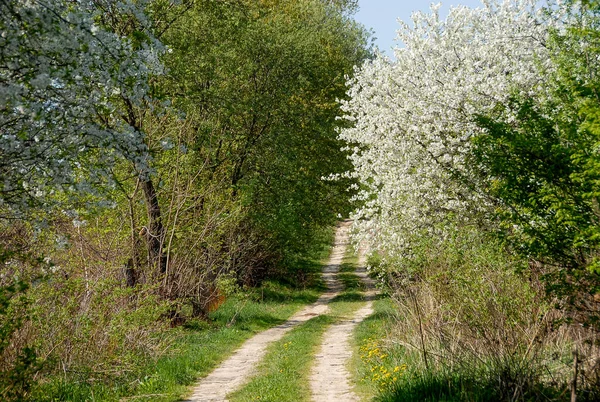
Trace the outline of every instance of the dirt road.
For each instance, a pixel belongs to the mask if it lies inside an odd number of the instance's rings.
[[[323,278],[328,290],[313,304],[305,308],[282,324],[260,333],[249,339],[237,351],[210,374],[199,382],[187,402],[227,401],[226,396],[237,390],[251,378],[258,364],[264,356],[268,345],[279,340],[293,327],[314,317],[326,313],[328,309],[327,304],[341,291],[341,285],[336,276],[348,246],[349,230],[351,225],[351,221],[344,221],[337,227],[334,246],[327,264],[323,271]]]
[[[350,374],[347,369],[347,365],[352,355],[350,339],[355,327],[366,318],[373,313],[372,299],[375,294],[373,281],[366,276],[365,261],[366,250],[361,249],[359,255],[358,269],[357,273],[365,284],[367,289],[367,303],[353,314],[351,318],[335,323],[325,332],[320,349],[316,356],[315,364],[311,372],[310,383],[313,402],[348,401],[359,401],[360,399],[352,390],[350,379]]]

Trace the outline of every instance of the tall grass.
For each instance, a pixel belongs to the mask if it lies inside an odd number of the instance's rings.
[[[186,391],[185,387],[214,366],[236,347],[253,334],[283,321],[301,306],[315,301],[322,286],[319,280],[320,262],[328,253],[327,238],[331,238],[331,231],[324,231],[322,240],[315,248],[314,259],[296,260],[296,265],[280,267],[279,277],[286,280],[264,280],[255,287],[245,284],[244,277],[237,277],[233,274],[218,277],[213,286],[222,297],[204,314],[197,314],[194,304],[185,299],[172,299],[161,283],[148,280],[151,275],[149,270],[138,270],[138,284],[127,286],[121,237],[112,231],[112,225],[101,221],[93,228],[79,229],[65,224],[59,233],[71,233],[67,245],[56,244],[59,235],[49,233],[37,234],[24,226],[19,233],[0,232],[0,245],[6,243],[4,235],[11,241],[20,240],[29,247],[15,247],[36,256],[47,255],[47,262],[18,261],[11,255],[0,261],[0,341],[5,347],[0,347],[0,400],[67,401],[112,400],[143,395],[152,400],[178,400]],[[9,291],[12,278],[20,278],[30,286],[12,296]],[[6,295],[11,297],[6,307],[3,302]],[[20,325],[8,325],[16,320]]]
[[[578,346],[579,389],[575,392],[581,400],[595,400],[598,396],[598,383],[592,379],[597,375],[598,348],[591,342],[582,342],[583,338],[594,339],[594,335],[584,329],[557,325],[561,316],[545,298],[542,287],[525,262],[507,254],[498,243],[487,238],[474,229],[464,228],[439,243],[424,235],[411,257],[382,264],[372,260],[376,272],[385,272],[391,295],[400,313],[390,333],[388,348],[408,370],[398,381],[382,393],[380,401],[446,400],[488,401],[563,400],[570,397],[574,370],[572,347]],[[587,377],[581,377],[583,371]]]
[[[47,378],[33,390],[32,399],[38,402],[61,400],[76,401],[115,401],[123,399],[162,401],[178,401],[186,395],[189,386],[208,373],[247,339],[258,332],[283,322],[302,306],[317,299],[319,292],[315,289],[298,290],[276,282],[265,282],[262,287],[245,291],[231,297],[205,320],[190,320],[184,326],[172,329],[159,337],[165,341],[165,350],[157,357],[149,356],[146,361],[140,360],[132,371],[124,371],[120,377],[102,380],[91,377],[89,372],[76,376],[72,372],[66,377],[53,375]]]

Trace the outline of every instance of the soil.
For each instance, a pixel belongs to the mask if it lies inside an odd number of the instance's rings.
[[[367,277],[365,266],[365,251],[363,247],[359,252],[359,268],[357,272],[367,287],[367,304],[355,312],[351,318],[336,323],[325,332],[320,349],[316,356],[316,362],[311,372],[310,383],[313,402],[348,401],[359,401],[360,399],[353,391],[347,366],[352,354],[350,340],[355,327],[362,321],[373,313],[372,300],[375,294],[374,281]]]
[[[263,359],[268,345],[279,340],[290,330],[297,325],[307,321],[315,316],[327,313],[329,301],[338,295],[342,288],[336,276],[348,245],[350,221],[344,221],[337,227],[334,246],[328,262],[323,271],[323,279],[326,285],[327,289],[316,302],[297,313],[284,323],[256,335],[244,343],[241,347],[210,374],[199,382],[193,390],[193,395],[185,402],[192,402],[227,401],[226,396],[242,387],[255,373],[259,362]],[[331,401],[352,399],[342,399],[318,399]],[[327,354],[326,360],[332,358]],[[349,356],[349,347],[347,352]]]

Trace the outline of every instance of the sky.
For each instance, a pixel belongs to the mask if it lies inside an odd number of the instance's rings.
[[[423,0],[359,0],[360,11],[355,15],[355,19],[374,31],[376,39],[375,43],[382,52],[393,58],[393,53],[391,49],[395,44],[396,31],[399,27],[397,20],[410,21],[411,13],[416,10],[429,11],[431,3],[436,3],[439,1]],[[441,18],[447,16],[450,6],[457,5],[463,5],[471,7],[477,7],[481,5],[480,0],[440,0],[442,7],[440,11]]]

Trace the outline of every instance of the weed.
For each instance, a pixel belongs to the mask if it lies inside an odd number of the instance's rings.
[[[403,375],[407,368],[407,364],[397,365],[390,367],[387,360],[388,354],[383,351],[380,341],[373,338],[368,338],[363,341],[363,345],[360,348],[360,358],[363,364],[367,367],[371,374],[368,378],[376,385],[378,389],[382,391],[395,386],[399,378]]]

